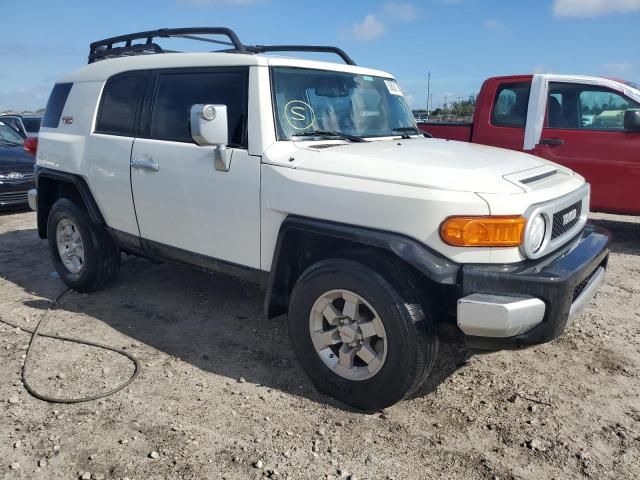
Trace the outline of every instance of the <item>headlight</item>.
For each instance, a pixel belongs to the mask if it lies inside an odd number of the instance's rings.
[[[529,219],[530,227],[529,225],[527,242],[529,246],[530,251],[534,253],[538,252],[542,246],[545,238],[546,230],[546,220],[542,214],[538,214],[534,217]]]

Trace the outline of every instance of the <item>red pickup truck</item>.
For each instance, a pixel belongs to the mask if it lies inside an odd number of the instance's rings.
[[[483,144],[528,152],[567,167],[583,175],[591,185],[591,208],[596,211],[640,215],[640,86],[624,81],[598,77],[567,75],[541,74],[489,78],[484,82],[477,100],[473,123],[419,123],[420,128],[434,137]]]

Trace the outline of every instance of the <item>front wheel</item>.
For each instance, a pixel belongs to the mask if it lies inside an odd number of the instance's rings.
[[[355,260],[338,258],[321,261],[307,269],[299,279],[292,293],[288,317],[289,335],[294,350],[303,368],[320,390],[347,404],[368,411],[378,410],[389,406],[404,398],[418,388],[427,376],[437,352],[437,339],[433,326],[433,321],[410,279],[410,275],[404,275],[393,262],[379,259],[370,266]]]
[[[50,252],[54,266],[61,280],[69,287],[80,292],[90,292],[100,289],[114,280],[118,276],[120,265],[120,252],[104,227],[93,222],[86,212],[69,199],[61,198],[54,203],[49,213],[47,228],[48,241]]]

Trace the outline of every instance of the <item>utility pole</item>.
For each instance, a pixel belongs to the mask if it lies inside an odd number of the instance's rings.
[[[431,78],[430,71],[428,72],[427,85],[427,117],[429,116],[430,110],[430,101],[431,97],[430,88],[430,76]]]

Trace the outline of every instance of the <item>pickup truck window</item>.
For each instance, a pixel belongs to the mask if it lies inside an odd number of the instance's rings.
[[[491,122],[494,126],[518,128],[525,128],[531,85],[531,82],[519,82],[517,83],[503,84],[497,89],[491,116]]]
[[[547,112],[547,123],[549,128],[584,130],[624,130],[624,117],[626,110],[640,108],[639,104],[619,93],[609,89],[592,85],[555,82],[549,84],[549,98]]]
[[[278,136],[279,140],[289,140],[293,137],[312,140],[313,136],[294,136],[301,133],[316,131],[328,131],[361,137],[375,137],[394,136],[404,129],[416,129],[415,121],[411,110],[397,84],[393,79],[348,73],[299,68],[277,68],[272,69],[273,91]]]
[[[246,127],[248,96],[247,70],[243,68],[232,70],[223,70],[212,72],[188,72],[160,74],[158,79],[155,98],[152,110],[150,126],[150,137],[155,139],[193,143],[189,127],[189,108],[196,104],[219,104],[226,105],[228,114],[229,146],[234,147],[246,146]]]
[[[135,137],[136,114],[143,97],[147,76],[145,72],[127,73],[116,76],[108,80],[104,88],[96,128],[97,133],[131,137]]]

